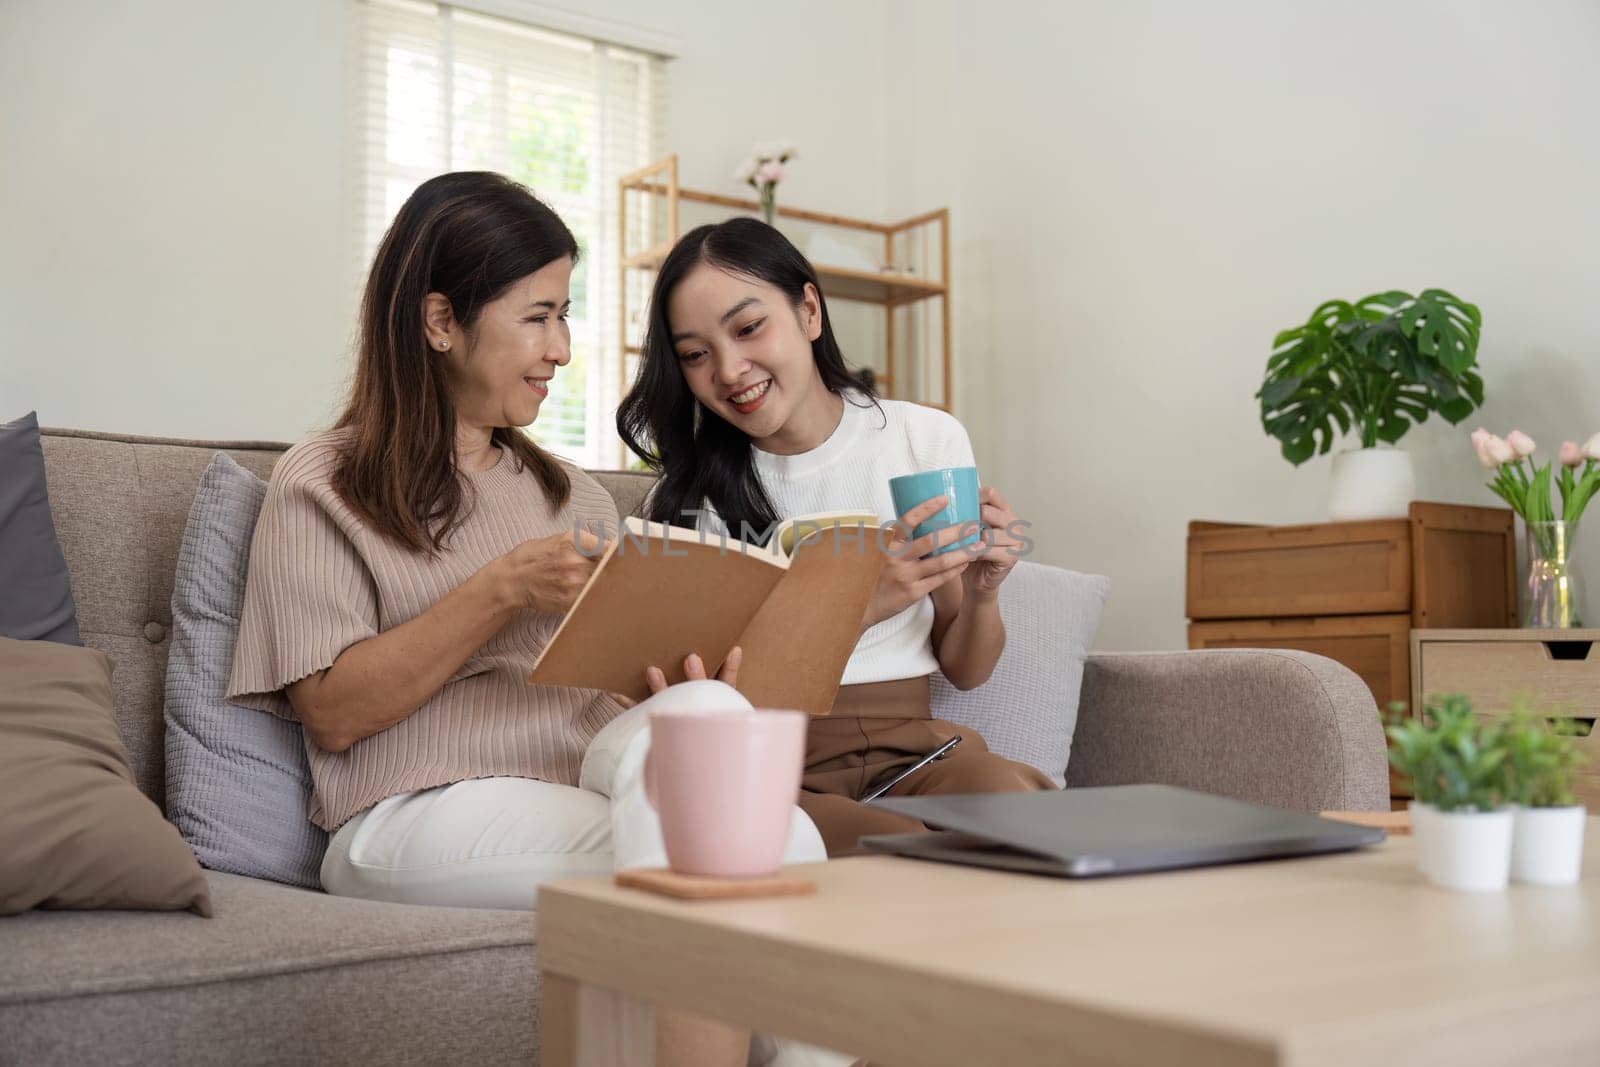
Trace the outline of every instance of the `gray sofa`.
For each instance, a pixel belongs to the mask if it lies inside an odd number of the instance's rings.
[[[537,980],[534,921],[529,913],[418,907],[356,901],[228,874],[209,873],[216,916],[208,921],[187,913],[36,912],[0,920],[0,1064],[153,1063],[527,1063],[537,1058]],[[1387,808],[1386,768],[1374,699],[1350,671],[1321,657],[1276,650],[1093,655],[1087,666],[1068,786],[1162,781],[1302,810]],[[275,444],[182,441],[57,430],[43,436],[49,488],[85,640],[114,658],[118,719],[142,789],[159,803],[164,793],[162,701],[174,567],[182,532],[199,477],[217,448],[265,478],[283,447]],[[637,474],[601,473],[624,515],[635,510],[649,481]]]

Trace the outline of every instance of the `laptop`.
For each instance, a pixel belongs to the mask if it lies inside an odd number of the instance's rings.
[[[867,836],[860,842],[866,850],[930,860],[1066,877],[1091,877],[1301,856],[1348,850],[1384,841],[1385,831],[1165,785],[1129,785],[1041,792],[887,798],[873,802],[873,806],[915,819],[939,832]]]

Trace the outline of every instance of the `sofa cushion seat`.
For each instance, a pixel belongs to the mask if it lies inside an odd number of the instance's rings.
[[[216,916],[208,921],[186,913],[36,911],[4,920],[6,948],[0,957],[0,1060],[29,1064],[102,1061],[108,1050],[118,1050],[117,1062],[154,1062],[182,1049],[181,1062],[353,1062],[420,1063],[449,1061],[471,1048],[475,1062],[529,1061],[537,1046],[534,916],[531,912],[422,907],[355,900],[229,874],[207,872]]]

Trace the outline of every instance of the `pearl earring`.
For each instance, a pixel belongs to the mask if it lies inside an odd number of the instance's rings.
[[[441,351],[449,349],[449,340],[440,340],[438,343],[438,347]]]

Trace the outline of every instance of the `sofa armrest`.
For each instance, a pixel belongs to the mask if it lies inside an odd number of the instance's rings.
[[[1066,777],[1067,787],[1141,783],[1161,783],[1296,810],[1389,810],[1389,790],[1385,742],[1375,701],[1368,687],[1351,670],[1325,657],[1298,651],[1242,649],[1093,655],[1087,660],[1078,720]]]

